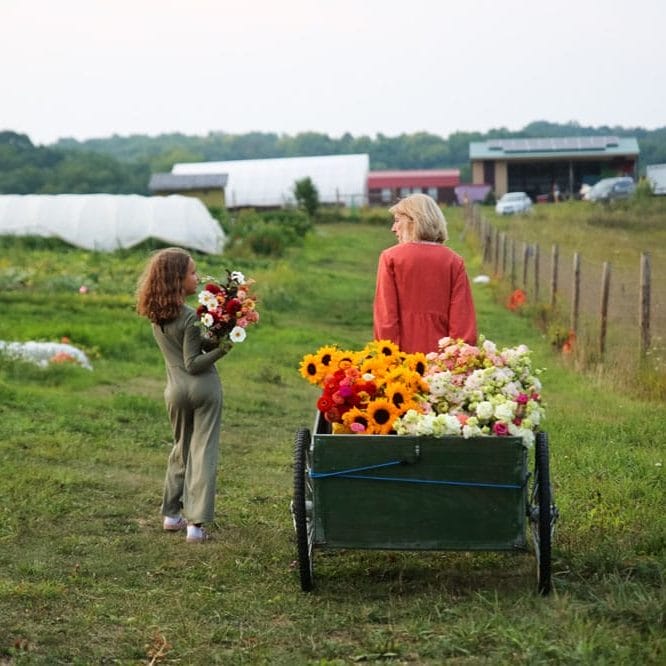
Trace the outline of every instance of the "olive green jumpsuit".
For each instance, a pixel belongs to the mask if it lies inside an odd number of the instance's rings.
[[[162,507],[162,515],[175,516],[182,514],[191,523],[205,523],[213,521],[219,447],[222,400],[222,386],[214,363],[225,354],[219,347],[207,352],[203,350],[201,330],[197,325],[196,311],[184,304],[177,318],[160,326],[153,323],[153,334],[164,357],[167,379],[164,395],[173,433],[174,444],[168,460]]]

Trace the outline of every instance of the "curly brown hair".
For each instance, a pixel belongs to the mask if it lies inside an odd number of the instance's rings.
[[[191,259],[190,255],[183,249],[174,247],[161,250],[152,256],[139,280],[136,295],[137,299],[136,310],[139,315],[147,317],[150,321],[156,324],[162,324],[172,320],[177,317],[184,302],[183,285]]]

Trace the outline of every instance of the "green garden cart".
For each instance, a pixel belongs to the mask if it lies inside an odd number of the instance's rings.
[[[329,424],[317,413],[312,433],[307,427],[297,430],[294,447],[294,484],[291,511],[295,529],[301,590],[310,591],[314,586],[314,556],[317,549],[428,550],[473,551],[532,551],[536,557],[537,588],[538,594],[547,595],[551,590],[551,544],[558,513],[553,500],[550,481],[548,439],[546,432],[536,433],[533,464],[529,462],[529,452],[519,437],[448,437],[331,434]],[[531,545],[526,537],[530,527]]]

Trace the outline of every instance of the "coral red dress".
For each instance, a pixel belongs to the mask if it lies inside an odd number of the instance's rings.
[[[396,343],[402,351],[410,353],[436,351],[438,339],[448,336],[461,339],[470,344],[476,344],[477,336],[476,318],[470,283],[462,257],[443,244],[428,242],[409,242],[396,245],[382,252],[379,259],[374,304],[374,339],[387,339]]]

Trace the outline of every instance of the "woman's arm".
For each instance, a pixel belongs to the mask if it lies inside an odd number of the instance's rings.
[[[477,339],[477,328],[475,311],[470,282],[463,262],[461,261],[453,277],[449,315],[449,336],[456,339],[462,339],[469,344],[476,345]]]
[[[399,321],[398,296],[394,273],[386,255],[381,253],[379,260],[376,282],[376,288],[373,309],[374,339],[379,340],[390,340],[399,345]]]

